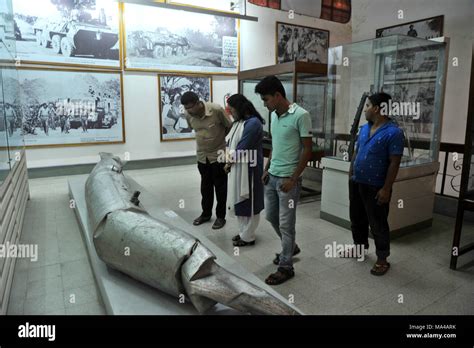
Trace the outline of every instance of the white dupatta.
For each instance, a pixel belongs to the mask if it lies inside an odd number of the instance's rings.
[[[241,120],[233,123],[232,127],[227,136],[226,136],[228,160],[233,163],[229,176],[228,187],[228,200],[227,198],[229,212],[234,213],[234,205],[250,198],[249,185],[249,180],[248,161],[247,154],[244,152],[237,153],[236,148],[242,137],[244,129],[245,120]]]

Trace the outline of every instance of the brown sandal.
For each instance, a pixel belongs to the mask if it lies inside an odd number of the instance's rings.
[[[390,263],[387,262],[386,264],[374,264],[374,265],[370,272],[371,272],[372,275],[380,276],[385,274],[388,270],[390,267]]]
[[[277,271],[277,272],[271,274],[266,278],[265,283],[269,285],[277,285],[281,284],[294,277],[295,274],[293,270],[289,270],[279,267]]]

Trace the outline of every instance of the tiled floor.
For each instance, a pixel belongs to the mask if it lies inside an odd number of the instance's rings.
[[[449,259],[454,223],[454,219],[436,214],[432,228],[423,230],[392,241],[390,261],[393,267],[384,277],[375,277],[368,273],[375,259],[373,242],[369,254],[364,262],[349,259],[329,258],[325,256],[325,245],[334,243],[351,243],[351,235],[349,231],[319,219],[320,201],[300,204],[297,211],[297,242],[302,250],[295,262],[296,277],[290,281],[276,287],[277,291],[294,302],[304,313],[312,314],[474,314],[474,261],[472,254],[460,257],[458,272],[449,269]],[[104,309],[97,291],[81,235],[69,202],[67,190],[67,177],[30,180],[31,199],[28,203],[25,223],[21,243],[27,244],[34,243],[39,245],[39,260],[34,263],[20,259],[17,265],[8,310],[8,314],[105,314]],[[200,212],[199,175],[195,165],[131,171],[126,172],[156,196],[163,206],[174,210],[190,223]],[[271,263],[275,252],[279,252],[280,244],[269,223],[262,218],[258,232],[258,238],[255,247],[240,248],[236,256],[230,238],[237,233],[236,219],[229,217],[227,225],[222,230],[214,231],[209,223],[197,227],[214,242],[244,265],[248,270],[263,279],[277,267]],[[470,225],[463,229],[463,242],[474,241],[474,226]]]

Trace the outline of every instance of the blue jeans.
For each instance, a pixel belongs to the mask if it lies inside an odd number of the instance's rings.
[[[293,253],[295,246],[295,240],[296,208],[300,195],[302,183],[302,177],[298,179],[297,183],[293,189],[286,193],[281,190],[281,186],[286,178],[279,177],[269,174],[269,180],[265,188],[265,204],[266,218],[272,225],[282,242],[282,251],[279,258],[280,262],[278,266],[289,270],[293,270]]]

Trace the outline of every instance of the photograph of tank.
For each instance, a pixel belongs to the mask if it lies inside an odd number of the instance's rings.
[[[20,100],[16,99],[6,106],[7,130],[10,136],[23,136],[26,146],[51,146],[111,143],[124,143],[124,133],[122,103],[122,82],[120,73],[64,71],[58,70],[22,70],[19,73]],[[4,79],[4,87],[7,89],[17,83],[13,78]]]
[[[186,119],[184,107],[181,104],[181,97],[185,92],[190,91],[194,92],[204,101],[212,101],[212,78],[207,76],[161,75],[159,79],[160,120],[161,132],[161,141],[165,141],[189,139],[193,139],[195,136],[194,130],[190,128]]]
[[[277,56],[276,63],[282,63],[296,60],[314,63],[327,63],[327,58],[329,43],[329,31],[316,28],[307,27],[278,22],[276,24],[276,48]]]
[[[398,34],[426,39],[436,38],[443,36],[443,28],[444,16],[439,16],[416,21],[394,26],[384,28],[376,30],[376,37],[384,37],[392,35]]]
[[[17,56],[21,61],[36,63],[48,63],[70,65],[82,65],[112,68],[120,68],[119,37],[119,4],[113,1],[104,0],[13,0],[14,16],[17,30],[15,35]]]
[[[132,4],[124,4],[125,52],[125,67],[129,69],[182,72],[221,73],[238,73],[238,21],[232,18],[167,9],[150,7]]]

